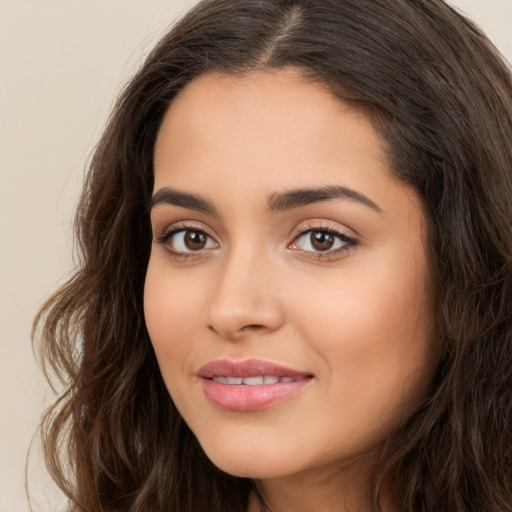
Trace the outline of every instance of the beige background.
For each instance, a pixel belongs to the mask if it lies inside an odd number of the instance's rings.
[[[0,0],[0,369],[0,512],[23,512],[29,510],[24,488],[24,469],[27,450],[36,428],[39,415],[50,396],[35,364],[30,342],[31,321],[39,305],[72,269],[71,220],[87,157],[94,146],[117,92],[136,67],[145,53],[176,17],[196,1],[189,0]],[[480,24],[510,61],[512,61],[512,0],[458,0],[453,2]],[[63,510],[43,470],[36,437],[29,461],[29,474],[34,501],[33,510]]]

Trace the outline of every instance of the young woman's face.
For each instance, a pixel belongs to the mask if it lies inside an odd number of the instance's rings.
[[[425,220],[415,192],[391,176],[382,144],[368,120],[331,95],[322,85],[304,81],[296,71],[252,72],[242,78],[211,73],[198,79],[182,91],[165,116],[156,142],[154,163],[155,181],[151,218],[154,238],[145,286],[145,317],[160,369],[174,403],[212,461],[229,474],[267,479],[339,468],[378,446],[392,427],[402,423],[424,397],[436,359],[433,301],[425,250]]]

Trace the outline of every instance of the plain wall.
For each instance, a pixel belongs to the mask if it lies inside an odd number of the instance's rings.
[[[0,314],[0,512],[23,512],[29,510],[24,488],[25,458],[41,412],[52,397],[40,374],[31,349],[30,334],[32,319],[41,303],[69,273],[72,267],[72,242],[71,221],[87,158],[94,147],[117,93],[150,47],[178,15],[184,12],[195,0],[0,0],[0,277],[1,301]],[[512,0],[459,0],[453,2],[483,27],[508,60],[512,62]],[[44,471],[36,436],[29,463],[29,477],[34,496],[33,510],[63,510],[62,506],[47,504],[55,494]]]

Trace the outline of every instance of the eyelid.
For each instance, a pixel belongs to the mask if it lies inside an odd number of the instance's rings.
[[[319,260],[324,259],[331,259],[345,255],[359,244],[359,240],[351,236],[347,235],[346,230],[340,227],[335,227],[325,221],[318,221],[317,225],[315,221],[308,221],[307,225],[297,228],[292,240],[288,245],[289,249],[296,251],[308,257]],[[307,250],[291,246],[301,238],[311,232],[325,232],[337,238],[343,242],[343,246],[332,249],[328,249],[324,251],[320,250]]]
[[[203,232],[209,236],[213,239],[217,238],[211,233],[210,228],[201,222],[193,220],[182,220],[166,224],[164,228],[160,230],[154,228],[154,232],[153,236],[154,240],[161,239],[171,234],[181,230],[189,230],[194,231],[194,230]],[[159,230],[161,234],[156,234]]]
[[[163,231],[161,235],[154,235],[153,240],[164,247],[166,251],[174,257],[181,258],[185,258],[199,256],[212,249],[211,247],[200,249],[196,251],[192,250],[188,251],[181,251],[170,248],[166,244],[173,236],[181,232],[191,231],[200,232],[210,239],[215,244],[216,248],[220,246],[215,237],[211,234],[209,229],[203,224],[199,222],[190,220],[191,221],[178,221],[167,226]]]

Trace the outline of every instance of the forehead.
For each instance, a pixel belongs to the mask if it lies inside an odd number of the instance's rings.
[[[305,80],[298,70],[290,67],[283,70],[253,72],[238,76],[215,73],[209,73],[201,76],[190,83],[178,94],[165,115],[155,146],[155,157],[157,164],[164,158],[176,159],[180,155],[196,158],[202,152],[208,151],[211,160],[224,156],[233,158],[237,144],[245,150],[258,152],[263,146],[266,152],[260,156],[304,150],[322,144],[334,150],[342,138],[362,152],[379,154],[379,158],[385,159],[381,141],[364,115],[352,109],[333,95],[324,84]],[[187,149],[193,149],[193,154],[187,154]]]
[[[314,108],[316,117],[325,108],[332,112],[349,110],[348,106],[335,97],[324,83],[308,78],[297,68],[289,66],[281,69],[269,70],[256,70],[245,73],[229,74],[218,72],[211,72],[201,75],[192,81],[180,91],[172,103],[171,108],[176,111],[186,108],[189,114],[196,114],[203,117],[208,110],[204,111],[206,107],[222,108],[243,114],[246,108],[254,105],[247,104],[247,99],[251,98],[264,110],[271,109],[277,112],[284,111],[292,115],[296,109],[289,110],[299,102],[304,113]]]
[[[396,194],[415,195],[409,188],[401,184],[391,175],[383,142],[366,116],[348,105],[332,94],[324,84],[307,80],[294,67],[282,70],[253,72],[240,76],[212,73],[199,77],[184,88],[167,111],[160,129],[155,147],[155,190],[169,185],[195,193],[214,192],[219,182],[223,184],[223,192],[231,191],[235,195],[261,192],[262,197],[277,191],[322,185],[342,185],[361,191],[364,195],[377,197],[384,204],[389,203],[397,205]]]

